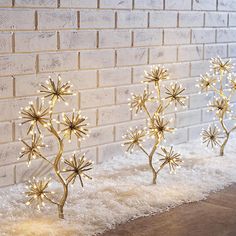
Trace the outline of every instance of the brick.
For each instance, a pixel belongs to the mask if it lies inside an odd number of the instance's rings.
[[[99,88],[101,89],[82,91],[80,93],[80,97],[81,109],[85,108],[89,108],[103,106],[110,105],[114,104],[115,100],[114,93],[114,89],[112,88]]]
[[[76,52],[57,52],[59,53],[54,53],[40,54],[39,57],[39,71],[42,72],[59,71],[66,70],[70,70],[77,69],[78,67],[78,53]]]
[[[22,145],[21,142],[9,142],[11,143],[0,144],[0,161],[1,165],[3,165],[12,164],[17,162],[17,157],[18,157],[21,150]]]
[[[193,29],[192,32],[192,43],[210,43],[215,42],[215,30],[213,29]]]
[[[116,102],[117,104],[124,103],[128,103],[128,99],[131,98],[131,93],[140,94],[142,94],[144,89],[144,86],[141,84],[142,85],[125,86],[118,87],[116,90]]]
[[[134,46],[152,46],[161,45],[162,43],[162,38],[163,32],[162,30],[154,29],[143,29],[141,30],[135,30],[134,33],[134,43],[133,41]]]
[[[204,14],[205,13],[199,12],[180,12],[179,15],[179,27],[199,27],[203,26]]]
[[[115,26],[115,15],[113,11],[109,10],[83,10],[85,11],[80,11],[80,28],[101,29],[99,28],[114,28]]]
[[[82,8],[96,8],[97,6],[97,0],[88,0],[90,1],[86,0],[60,0],[60,7],[69,7],[69,8],[73,7]]]
[[[134,4],[134,8],[137,9],[152,9],[150,10],[159,9],[163,9],[163,1],[161,0],[144,0],[146,1],[140,0],[135,0]]]
[[[4,32],[0,33],[0,53],[4,53],[11,52],[12,50],[12,33],[7,32]]]
[[[12,5],[12,0],[1,0],[0,3],[0,7],[11,7]]]
[[[69,9],[71,10],[59,9],[54,9],[52,10],[39,10],[38,13],[38,29],[42,30],[43,29],[70,29],[77,28],[78,24],[77,19],[77,13],[75,10]]]
[[[96,31],[61,31],[60,34],[60,49],[89,49],[96,48],[97,44],[97,35]]]
[[[0,167],[0,185],[1,187],[6,186],[8,186],[14,184],[14,165],[10,165],[8,166],[4,166]]]
[[[186,88],[185,92],[187,93],[185,94],[191,94],[198,93],[199,91],[199,87],[198,89],[195,85],[197,84],[197,81],[198,77],[195,77],[191,78],[183,79],[182,78],[181,83],[184,88]]]
[[[206,107],[208,103],[208,101],[212,99],[213,98],[213,94],[211,93],[210,92],[208,96],[206,96],[203,94],[198,94],[190,95],[189,98],[189,105],[191,109],[201,108],[202,107]]]
[[[228,45],[228,54],[229,52],[228,56],[231,57],[236,57],[236,43],[232,43]],[[226,47],[225,44],[224,46]],[[220,55],[222,54],[217,54]]]
[[[151,67],[150,65],[143,65],[145,66],[141,66],[133,67],[133,83],[141,83],[142,79],[143,81],[144,75],[144,71],[148,71],[152,68]]]
[[[228,14],[227,13],[213,12],[209,12],[205,13],[205,26],[210,27],[222,27],[227,26],[227,20],[228,16],[227,16]]]
[[[218,0],[199,0],[197,1],[193,1],[193,10],[216,10],[216,4],[217,6],[216,1]]]
[[[117,14],[117,27],[120,28],[143,28],[147,27],[147,22],[148,24],[147,17],[147,13],[142,11],[118,11]]]
[[[206,59],[206,61],[202,61],[196,62],[198,61],[194,62],[191,62],[191,76],[200,76],[200,74],[205,74],[208,70],[209,72],[209,63]]]
[[[208,108],[204,108],[206,109],[202,109],[202,120],[204,123],[208,122],[212,122],[216,117],[215,118],[215,113],[213,112],[209,112]]]
[[[209,59],[216,56],[216,55],[220,55],[223,58],[227,57],[227,45],[225,44],[205,44],[204,49],[204,59]]]
[[[173,79],[185,78],[189,76],[190,72],[190,68],[189,63],[185,62],[187,63],[178,63],[170,64],[166,64],[165,67],[166,68],[168,69],[170,78]]]
[[[166,0],[165,3],[165,9],[170,10],[191,10],[191,1],[187,0],[178,0],[180,1],[172,0]]]
[[[229,29],[218,29],[217,32],[217,42],[233,42],[235,41],[236,33],[236,29],[232,28],[227,28]]]
[[[3,30],[34,30],[35,28],[35,18],[34,14],[35,14],[34,10],[14,9],[0,9],[0,29]]]
[[[89,125],[89,130],[91,127],[95,127],[97,124],[97,109],[85,109],[87,110],[82,110],[81,114],[86,117],[88,118],[87,121]]]
[[[154,28],[156,27],[160,28],[177,27],[177,12],[171,11],[156,11],[154,12],[150,12],[150,28]]]
[[[99,71],[99,85],[100,87],[115,86],[129,84],[131,84],[131,69],[129,68],[117,68],[113,69],[104,69]]]
[[[115,63],[115,55],[114,50],[110,50],[108,49],[106,50],[101,50],[81,51],[80,54],[80,68],[84,69],[88,69],[103,68],[113,67]]]
[[[10,55],[0,55],[0,66],[1,76],[7,75],[24,74],[30,73],[34,73],[36,68],[35,67],[36,60],[36,56],[31,54],[26,55],[24,54],[12,54]]]
[[[109,143],[113,141],[114,137],[114,132],[113,127],[109,126],[105,126],[107,127],[92,128],[91,131],[89,138],[84,141],[81,142],[81,146],[82,148],[90,146],[92,146]]]
[[[235,11],[236,9],[236,0],[229,0],[231,1],[227,0],[219,0],[218,3],[218,10],[223,11]]]
[[[0,78],[0,98],[5,98],[14,96],[13,95],[13,78],[11,77],[4,77]]]
[[[99,33],[99,48],[111,48],[116,47],[114,48],[121,47],[130,47],[131,45],[131,32],[128,30],[106,30],[102,31],[102,29]]]
[[[47,162],[45,160],[39,159],[37,160],[33,160],[31,163],[30,167],[28,167],[27,162],[23,162],[16,165],[16,183],[19,183],[30,180],[31,179],[34,177],[40,178],[41,177],[47,177],[51,175],[49,174],[52,169],[51,165]]]
[[[229,26],[236,26],[236,13],[229,13]]]
[[[199,110],[189,110],[191,111],[180,112],[176,114],[176,127],[184,127],[192,125],[199,124],[201,121],[201,111]]]
[[[15,7],[40,7],[38,8],[43,7],[55,7],[56,9],[57,5],[57,0],[15,0]]]
[[[162,46],[160,47],[151,48],[150,51],[150,62],[151,64],[156,63],[165,63],[176,62],[177,60],[177,47],[175,46]]]
[[[164,32],[164,44],[169,45],[183,44],[187,44],[190,43],[190,30],[188,29],[165,29]]]
[[[117,64],[118,66],[133,65],[139,65],[146,64],[147,62],[147,49],[143,48],[126,48],[124,49],[118,49],[117,52]]]
[[[32,52],[41,51],[56,50],[57,48],[57,37],[56,32],[17,32],[15,35],[15,50],[18,52]]]
[[[98,123],[99,125],[114,124],[123,122],[128,121],[131,119],[131,114],[127,106],[127,104],[124,104],[120,105],[109,107],[100,108],[98,111]]]
[[[181,61],[188,61],[199,60],[203,59],[203,46],[201,45],[189,45],[185,46],[179,46],[178,53],[178,60]]]
[[[98,151],[98,163],[104,162],[110,160],[115,157],[116,157],[120,155],[124,155],[124,150],[122,148],[121,143],[114,143],[112,144],[108,144],[99,146]]]
[[[116,0],[100,0],[100,8],[104,8],[121,9],[131,9],[132,7],[132,0],[122,0],[124,1]]]
[[[12,123],[10,122],[1,122],[0,125],[0,143],[8,142],[12,141]]]

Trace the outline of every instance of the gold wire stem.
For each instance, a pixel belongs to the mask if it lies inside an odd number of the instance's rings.
[[[226,127],[223,119],[224,113],[223,113],[221,118],[220,119],[220,123],[225,133],[226,137],[224,141],[220,147],[220,156],[223,156],[224,154],[224,149],[229,139],[230,132],[228,131]]]
[[[147,108],[145,104],[143,108],[144,110],[148,116],[151,122],[152,118],[152,117]]]
[[[148,153],[143,147],[139,145],[139,147],[149,158],[149,154]]]

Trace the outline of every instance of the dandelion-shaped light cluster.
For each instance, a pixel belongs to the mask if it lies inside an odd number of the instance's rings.
[[[165,139],[167,133],[173,133],[175,129],[172,127],[172,119],[168,119],[165,112],[173,105],[176,111],[178,107],[185,107],[186,96],[184,94],[185,89],[180,84],[171,82],[168,86],[161,86],[163,81],[169,80],[169,75],[168,70],[161,66],[153,66],[149,72],[145,72],[144,81],[142,81],[146,86],[142,94],[133,94],[129,102],[130,109],[134,111],[136,116],[140,112],[144,112],[147,116],[147,127],[141,128],[136,127],[135,129],[130,128],[123,137],[125,140],[122,146],[126,146],[126,151],[131,153],[135,150],[142,150],[148,158],[148,162],[153,175],[153,183],[155,185],[158,173],[167,165],[170,167],[170,172],[174,172],[176,167],[178,166],[181,161],[180,154],[175,153],[172,146],[168,151],[169,148],[161,147],[161,153],[157,152],[158,148]],[[154,139],[151,151],[149,153],[144,147],[145,140],[150,138]],[[154,158],[159,155],[161,163],[157,170],[154,166]],[[150,91],[150,86],[154,86],[154,91]],[[154,107],[154,113],[150,109]],[[160,89],[163,88],[163,93]]]
[[[42,95],[41,99],[37,98],[36,103],[30,102],[28,106],[20,110],[20,118],[23,120],[20,125],[29,124],[27,135],[31,135],[31,142],[21,140],[24,145],[20,153],[20,158],[27,157],[29,167],[32,159],[41,158],[48,162],[54,171],[58,181],[63,185],[63,190],[56,199],[52,199],[52,191],[48,190],[51,179],[47,179],[45,178],[42,180],[34,178],[28,183],[26,195],[28,197],[27,206],[34,202],[35,202],[38,208],[44,206],[46,201],[56,205],[58,209],[59,217],[64,218],[63,208],[66,202],[69,191],[69,184],[74,184],[74,183],[78,175],[82,188],[83,184],[82,178],[92,179],[86,172],[92,169],[92,162],[86,160],[85,155],[82,155],[82,158],[74,153],[70,160],[63,159],[64,145],[65,139],[71,141],[73,135],[80,141],[88,135],[88,124],[86,121],[87,118],[82,116],[80,112],[73,109],[72,115],[62,114],[62,120],[53,118],[54,109],[58,102],[63,101],[67,106],[66,97],[68,96],[75,95],[70,90],[72,86],[69,82],[63,83],[62,78],[58,75],[56,83],[51,77],[46,83],[41,85],[42,89],[38,91]],[[58,152],[52,161],[43,154],[43,149],[48,146],[43,143],[43,132],[46,131],[55,138],[59,145]],[[48,100],[48,104],[44,104],[46,100]],[[62,162],[64,162],[65,167],[63,168]]]
[[[227,119],[234,119],[233,111],[232,98],[236,90],[236,78],[233,72],[233,65],[230,59],[223,60],[219,57],[210,59],[210,72],[205,74],[206,75],[201,75],[197,85],[200,89],[200,93],[204,92],[207,96],[210,92],[213,95],[208,104],[208,112],[214,112],[217,119],[213,118],[215,121],[212,126],[210,126],[205,130],[204,128],[201,134],[203,143],[212,148],[219,146],[220,148],[220,155],[223,156],[225,147],[229,139],[230,133],[236,129],[236,126],[230,129],[227,127],[226,122]],[[221,129],[217,127],[217,124],[220,125]]]

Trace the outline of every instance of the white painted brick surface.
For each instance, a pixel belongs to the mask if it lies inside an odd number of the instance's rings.
[[[167,29],[165,30],[164,31],[164,44],[169,45],[190,44],[190,30],[188,29]]]
[[[203,26],[204,14],[203,12],[180,12],[179,15],[179,26],[182,27],[201,27]]]
[[[0,30],[34,30],[35,28],[35,12],[34,10],[14,9],[0,9]]]
[[[133,42],[134,46],[157,46],[162,44],[162,38],[163,32],[162,30],[154,29],[145,29],[147,30],[141,29],[143,30],[135,30],[134,33],[134,40]]]
[[[102,48],[106,48],[123,47],[130,47],[132,42],[131,37],[131,31],[129,30],[101,30],[99,33],[99,47]]]
[[[177,27],[177,12],[173,11],[155,11],[150,13],[150,27],[156,28],[155,27],[161,28],[176,27]]]
[[[61,31],[60,34],[60,49],[87,49],[96,48],[97,44],[97,35],[96,31]]]
[[[100,0],[100,8],[104,8],[104,9],[108,8],[109,10],[109,8],[116,9],[131,9],[132,7],[132,0],[121,0],[123,1],[117,0]]]
[[[163,9],[163,1],[161,0],[144,0],[146,1],[140,0],[135,0],[134,3],[134,8],[137,9],[149,9],[153,10],[154,9]]]
[[[88,28],[92,29],[97,28],[95,29],[110,28],[114,28],[115,24],[115,15],[114,11],[108,10],[98,10],[100,11],[95,10],[91,10],[87,11],[80,11],[80,22],[79,24],[80,28]]]
[[[103,50],[85,51],[81,51],[80,56],[80,68],[83,69],[90,69],[101,68],[114,67],[115,61],[115,54],[114,50],[113,50],[107,49],[109,50]]]
[[[4,53],[11,52],[12,50],[12,33],[6,32],[2,32],[4,33],[0,33],[0,53]]]
[[[118,49],[117,52],[117,65],[120,66],[135,65],[139,65],[146,64],[147,62],[147,49],[143,48],[129,48],[127,49]]]
[[[139,11],[119,11],[117,14],[117,27],[120,28],[143,28],[147,27],[148,22],[147,17],[148,17],[147,12]]]
[[[70,29],[77,28],[78,24],[77,17],[77,11],[73,10],[55,9],[51,10],[39,10],[38,13],[38,28],[43,30],[48,29],[58,29],[56,28],[65,29]]]
[[[17,32],[15,35],[15,51],[18,52],[26,52],[45,51],[56,50],[57,48],[57,36],[56,32],[50,31],[52,32]]]
[[[15,6],[18,7],[44,7],[42,8],[47,7],[56,8],[57,6],[57,0],[15,0]]]
[[[91,129],[91,134],[88,140],[83,141],[81,145],[82,151],[89,151],[89,157],[96,162],[105,161],[116,155],[120,155],[124,151],[121,147],[121,137],[130,126],[145,126],[144,114],[136,116],[129,111],[128,100],[131,92],[142,94],[144,86],[141,82],[144,78],[144,70],[150,70],[151,65],[162,64],[169,70],[171,81],[177,81],[183,84],[189,97],[187,104],[188,108],[174,113],[174,109],[168,109],[169,116],[175,117],[175,125],[179,128],[175,135],[167,137],[169,144],[174,144],[198,138],[202,127],[206,127],[212,120],[212,114],[207,112],[207,98],[198,94],[198,90],[195,86],[197,78],[208,70],[210,58],[218,55],[224,58],[231,57],[236,63],[236,0],[98,0],[0,0],[0,124],[0,186],[21,182],[35,174],[44,175],[50,170],[39,160],[32,162],[32,168],[26,168],[26,159],[15,161],[22,145],[17,141],[19,137],[27,138],[26,131],[27,127],[19,126],[18,111],[37,96],[38,84],[44,82],[50,74],[54,79],[59,72],[64,81],[70,80],[73,85],[76,96],[68,98],[70,105],[65,107],[61,102],[56,108],[54,117],[57,118],[61,112],[71,113],[73,107],[81,110],[83,115],[87,116]],[[45,151],[46,155],[52,157],[57,151],[56,141],[48,132],[44,134],[46,143],[50,145]],[[79,148],[78,143],[66,144],[66,156],[70,156],[72,151]]]

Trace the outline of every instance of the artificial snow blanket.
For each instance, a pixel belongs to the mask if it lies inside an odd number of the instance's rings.
[[[236,181],[236,139],[232,139],[228,144],[225,157],[219,157],[215,151],[207,150],[197,142],[179,145],[175,146],[175,150],[182,153],[183,159],[182,168],[178,169],[176,174],[170,174],[167,167],[160,174],[157,180],[157,185],[151,185],[152,176],[148,166],[146,157],[141,153],[137,153],[129,156],[118,156],[107,162],[96,166],[91,174],[93,181],[85,181],[85,191],[81,190],[79,183],[70,190],[72,192],[65,207],[65,220],[59,220],[57,217],[57,210],[54,205],[47,204],[45,208],[40,212],[25,205],[25,199],[22,193],[25,189],[23,184],[16,186],[5,188],[0,190],[0,236],[14,236],[86,236],[98,234],[112,228],[117,224],[122,223],[135,218],[152,214],[158,212],[162,212],[182,204],[202,200],[212,191],[219,190]],[[61,187],[55,184],[52,187],[56,189]]]

